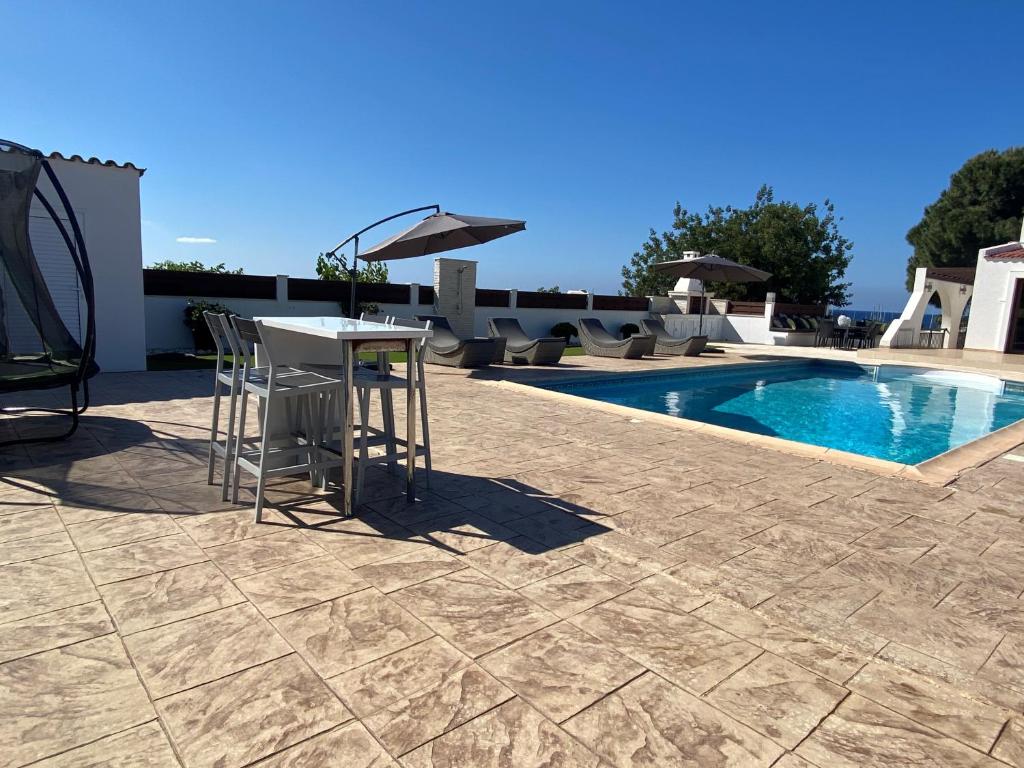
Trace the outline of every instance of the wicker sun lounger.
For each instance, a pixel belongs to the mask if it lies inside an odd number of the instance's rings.
[[[418,315],[417,320],[432,322],[433,338],[427,339],[424,362],[460,368],[486,367],[493,361],[495,354],[496,340],[491,338],[459,339],[453,331],[447,319],[443,316]]]
[[[636,359],[652,352],[653,337],[649,335],[635,335],[623,340],[615,339],[597,318],[580,318],[578,322],[578,333],[582,346],[588,355]]]
[[[504,337],[507,341],[504,353],[504,362],[515,364],[542,365],[553,365],[558,363],[566,346],[566,339],[558,337],[529,338],[516,318],[489,318],[488,323],[490,337]]]
[[[644,333],[652,335],[655,340],[654,352],[661,354],[691,356],[699,356],[706,346],[709,336],[691,336],[685,339],[681,339],[670,335],[662,321],[657,319],[641,320],[641,327]]]

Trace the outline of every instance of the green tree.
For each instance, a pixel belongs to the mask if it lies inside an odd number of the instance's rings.
[[[549,293],[556,294],[561,293],[560,286],[556,285],[551,287],[540,287],[535,291],[541,293]]]
[[[852,243],[840,234],[833,204],[827,198],[822,205],[775,201],[773,189],[765,184],[758,191],[753,205],[748,208],[711,207],[703,214],[688,211],[676,203],[672,229],[659,235],[652,229],[647,240],[622,269],[622,294],[636,296],[663,294],[673,287],[675,280],[655,272],[654,265],[662,261],[681,259],[686,251],[716,254],[769,272],[773,275],[766,283],[708,284],[707,289],[720,297],[742,300],[763,300],[767,292],[775,292],[780,300],[801,303],[826,303],[836,306],[848,305],[850,284],[841,281],[852,258]]]
[[[951,176],[948,188],[941,193],[936,201],[925,208],[921,221],[908,231],[906,239],[914,249],[907,266],[907,289],[911,290],[916,267],[972,267],[976,265],[978,249],[1015,240],[1019,237],[1024,209],[1024,146],[1001,151],[989,150],[968,159],[960,169]]]
[[[348,270],[347,259],[344,254],[330,257],[321,252],[317,258],[315,269],[319,280],[333,280],[348,281],[350,278]],[[357,280],[361,283],[388,283],[388,270],[385,262],[363,262],[363,266],[357,270]]]
[[[151,264],[148,268],[153,269],[173,271],[196,272],[200,272],[224,274],[243,274],[243,269],[240,267],[236,269],[228,269],[223,262],[215,265],[208,266],[198,260],[186,261],[176,261],[168,259]]]

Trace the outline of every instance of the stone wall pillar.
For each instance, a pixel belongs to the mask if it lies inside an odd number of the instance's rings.
[[[476,278],[476,261],[440,257],[435,259],[434,268],[435,309],[437,314],[446,316],[456,335],[462,338],[472,338],[474,334]]]

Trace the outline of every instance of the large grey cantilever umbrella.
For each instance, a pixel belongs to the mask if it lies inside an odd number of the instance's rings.
[[[366,261],[382,261],[409,258],[447,251],[480,244],[517,232],[525,230],[526,221],[473,216],[442,212],[439,205],[432,205],[400,212],[372,224],[346,239],[327,254],[331,256],[350,241],[355,241],[355,254],[350,268],[351,288],[350,312],[355,316],[356,306],[356,260],[361,257]],[[378,225],[405,215],[426,210],[434,210],[433,214],[427,216],[418,223],[364,251],[359,253],[359,236]]]
[[[655,271],[677,278],[689,278],[701,280],[701,293],[699,334],[702,330],[704,304],[704,286],[707,281],[743,283],[748,282],[762,282],[772,277],[770,273],[712,254],[678,260],[662,262],[655,265]]]

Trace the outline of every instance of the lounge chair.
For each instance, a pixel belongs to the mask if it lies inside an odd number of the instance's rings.
[[[709,337],[705,335],[693,336],[683,339],[672,336],[667,330],[663,322],[657,319],[641,320],[641,327],[644,333],[652,336],[655,340],[654,352],[661,354],[689,356],[699,356],[706,346]]]
[[[614,338],[597,318],[580,318],[578,322],[578,333],[582,346],[588,355],[634,359],[640,358],[645,354],[651,354],[653,337],[649,335],[633,335],[626,339],[620,340]]]
[[[504,352],[504,362],[515,364],[542,365],[553,365],[558,363],[566,346],[566,339],[559,337],[551,337],[531,338],[526,335],[519,322],[514,318],[488,318],[488,328],[491,337],[504,337],[507,341]]]
[[[427,342],[424,360],[428,363],[460,368],[486,367],[494,360],[497,339],[488,338],[458,339],[445,316],[418,315],[417,320],[430,321],[432,325],[433,335]]]

